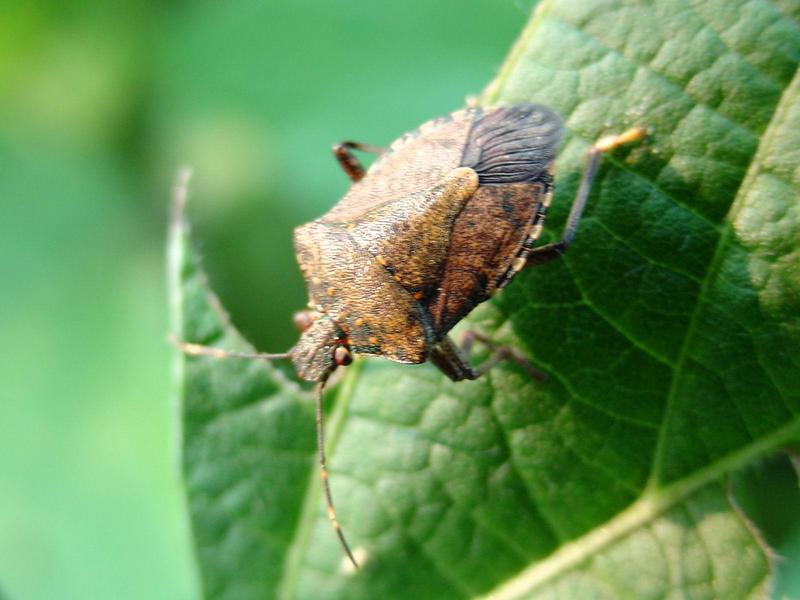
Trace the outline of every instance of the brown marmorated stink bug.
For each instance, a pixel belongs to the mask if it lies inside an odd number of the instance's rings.
[[[560,241],[536,247],[553,190],[553,162],[562,131],[562,120],[547,107],[527,104],[505,107],[464,109],[428,122],[384,149],[346,141],[334,147],[334,155],[353,183],[346,195],[325,215],[294,230],[296,256],[309,290],[309,310],[295,314],[295,322],[302,332],[298,343],[284,354],[240,353],[187,343],[178,343],[187,354],[262,359],[290,358],[300,378],[316,383],[316,414],[319,461],[328,514],[348,558],[358,566],[336,518],[328,480],[322,425],[322,391],[334,369],[351,363],[353,355],[381,356],[402,363],[418,364],[429,360],[454,381],[478,378],[501,360],[513,359],[535,377],[543,377],[519,352],[507,347],[493,347],[489,340],[479,338],[493,350],[489,358],[475,368],[468,363],[468,348],[474,334],[459,348],[447,333],[476,306],[506,286],[522,268],[559,257],[573,241],[602,153],[644,136],[641,127],[601,139],[589,149],[587,163]],[[351,151],[375,152],[380,156],[366,171]],[[185,195],[185,183],[175,193]]]

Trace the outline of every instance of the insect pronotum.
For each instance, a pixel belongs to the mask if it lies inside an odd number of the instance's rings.
[[[266,360],[290,358],[300,378],[315,383],[318,458],[328,515],[349,560],[359,567],[337,519],[331,492],[324,448],[322,397],[326,382],[336,367],[349,365],[354,355],[373,355],[404,363],[418,364],[429,360],[453,381],[477,379],[502,360],[513,359],[537,379],[545,378],[518,350],[498,345],[475,333],[469,333],[460,348],[447,333],[477,305],[502,289],[524,268],[560,257],[573,241],[603,152],[645,136],[641,127],[603,138],[589,148],[587,162],[560,241],[537,247],[553,192],[553,158],[563,130],[560,117],[544,106],[527,104],[504,107],[464,109],[428,122],[397,140],[387,149],[346,141],[333,147],[335,157],[353,183],[346,195],[322,217],[296,228],[294,238],[297,258],[309,291],[309,309],[294,315],[302,336],[287,353],[276,354],[235,352],[177,341],[186,354]],[[474,339],[486,343],[492,351],[488,359],[474,368],[469,362],[469,349]],[[379,156],[368,170],[363,167],[352,150],[371,152]],[[185,176],[176,186],[175,197],[186,197]]]

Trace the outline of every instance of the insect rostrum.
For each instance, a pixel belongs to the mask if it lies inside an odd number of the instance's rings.
[[[513,358],[535,376],[540,374],[516,351],[499,346],[481,366],[471,367],[467,352],[447,337],[450,330],[476,306],[507,285],[526,266],[561,256],[573,239],[602,152],[643,136],[641,128],[601,140],[590,149],[589,159],[561,241],[536,247],[552,197],[554,156],[563,131],[560,117],[546,107],[528,104],[506,107],[465,109],[431,121],[398,139],[386,150],[346,141],[334,148],[334,154],[353,183],[346,195],[322,217],[296,228],[294,239],[297,259],[308,288],[309,309],[294,316],[302,336],[288,354],[238,354],[182,343],[187,353],[260,358],[290,358],[299,377],[317,383],[317,430],[319,457],[329,515],[351,562],[356,563],[337,521],[330,492],[324,450],[321,401],[324,385],[333,370],[350,362],[353,354],[379,356],[403,363],[432,362],[454,381],[477,378],[502,359]],[[381,154],[366,171],[352,153],[353,148]]]

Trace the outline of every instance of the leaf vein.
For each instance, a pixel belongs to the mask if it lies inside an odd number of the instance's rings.
[[[570,273],[575,284],[579,290],[586,306],[617,331],[634,346],[655,360],[671,368],[675,366],[671,360],[649,347],[624,327],[618,323],[610,316],[604,313],[587,295],[586,288],[582,281],[571,267],[569,260],[565,256],[564,261],[565,266]]]

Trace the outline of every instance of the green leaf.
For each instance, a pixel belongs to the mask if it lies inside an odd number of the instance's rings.
[[[776,567],[759,534],[728,498],[726,474],[800,438],[800,108],[800,7],[796,1],[705,1],[544,0],[482,101],[488,103],[540,102],[562,113],[570,133],[557,162],[557,192],[547,229],[552,240],[558,235],[580,175],[585,148],[601,135],[642,124],[651,130],[647,142],[621,149],[604,161],[577,239],[564,260],[531,270],[470,316],[468,325],[521,348],[551,377],[545,384],[530,381],[518,367],[503,364],[480,381],[452,384],[430,366],[402,366],[379,360],[357,362],[325,400],[333,407],[327,425],[332,484],[341,523],[365,565],[357,572],[349,571],[325,513],[315,459],[312,398],[281,371],[268,364],[206,358],[185,358],[181,379],[184,469],[197,557],[206,596],[230,598],[277,597],[287,598],[620,597],[702,596],[712,598],[746,598],[764,595]],[[170,248],[175,331],[186,340],[234,349],[247,348],[207,289],[185,226],[175,225]]]

